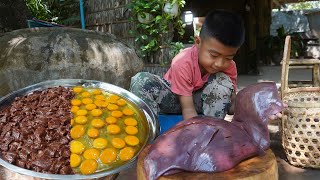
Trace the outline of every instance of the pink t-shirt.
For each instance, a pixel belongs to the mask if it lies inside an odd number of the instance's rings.
[[[194,45],[191,47],[185,49],[173,58],[170,68],[164,76],[164,77],[171,85],[171,91],[177,95],[188,96],[192,96],[193,92],[203,87],[203,86],[208,80],[210,74],[209,73],[201,77],[201,73],[200,68],[198,62],[198,48]],[[237,71],[235,62],[233,60],[231,64],[227,69],[222,72],[229,76],[232,81],[234,88],[234,92],[236,89]]]

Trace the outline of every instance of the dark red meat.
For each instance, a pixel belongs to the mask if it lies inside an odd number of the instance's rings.
[[[72,139],[69,134],[71,128],[70,121],[72,117],[72,113],[70,112],[71,102],[70,102],[74,95],[70,88],[60,87],[54,87],[39,91],[35,91],[27,95],[15,98],[15,101],[9,106],[0,111],[0,158],[20,167],[38,172],[56,174],[73,174],[69,159],[70,155],[69,143]]]
[[[225,121],[221,119],[205,116],[199,116],[181,122],[176,125],[165,133],[161,135],[152,143],[148,155],[144,158],[145,172],[149,179],[157,179],[159,176],[171,174],[181,171],[204,172],[218,172],[225,171],[232,168],[245,159],[257,155],[269,147],[270,141],[267,125],[269,116],[281,111],[283,106],[278,96],[277,89],[274,83],[259,83],[248,87],[238,93],[236,99],[235,115],[232,122]]]

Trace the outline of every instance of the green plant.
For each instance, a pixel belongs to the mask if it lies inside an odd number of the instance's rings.
[[[287,32],[283,26],[282,26],[277,29],[277,35],[275,36],[270,36],[268,37],[264,40],[267,48],[265,51],[267,57],[268,55],[270,58],[274,58],[275,55],[280,55],[281,57],[284,50],[284,45],[286,36],[289,35],[292,37],[291,40],[291,51],[290,55],[292,58],[296,58],[297,57],[302,56],[303,52],[303,46],[301,38],[299,37],[297,33],[291,32]]]
[[[33,17],[34,17],[38,19],[45,20],[51,19],[51,10],[50,12],[49,8],[45,2],[41,0],[26,0],[26,5],[30,11]]]
[[[46,21],[53,22],[69,26],[70,25],[80,24],[79,9],[79,2],[76,0],[25,0],[26,4],[28,8],[31,12],[32,16],[38,19]]]
[[[184,48],[184,44],[181,42],[171,42],[170,45],[170,56],[173,57],[177,54]]]
[[[185,4],[185,0],[159,0],[155,1],[145,0],[132,0],[128,7],[132,10],[133,15],[129,20],[136,25],[135,29],[130,31],[131,34],[136,37],[135,40],[138,46],[138,54],[143,57],[149,56],[158,51],[162,47],[166,47],[170,46],[171,39],[169,34],[175,31],[181,36],[184,34],[184,24],[180,17],[180,10]]]

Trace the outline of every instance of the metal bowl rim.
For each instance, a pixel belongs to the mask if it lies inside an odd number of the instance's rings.
[[[108,92],[112,92],[124,97],[132,102],[138,107],[139,107],[145,116],[149,127],[148,138],[145,144],[141,148],[134,158],[129,161],[121,166],[113,169],[100,172],[89,175],[84,175],[76,174],[70,175],[50,174],[37,172],[19,167],[9,163],[0,158],[0,165],[8,169],[17,173],[38,178],[55,179],[87,179],[105,177],[109,175],[115,174],[127,169],[134,164],[136,160],[138,155],[146,145],[147,143],[151,143],[159,133],[159,126],[158,122],[155,117],[156,117],[150,107],[142,100],[138,97],[132,93],[120,87],[104,82],[94,80],[74,79],[61,79],[57,80],[50,80],[31,85],[13,92],[1,98],[0,99],[0,108],[2,108],[4,103],[15,97],[25,95],[32,92],[36,90],[43,90],[50,87],[56,87],[58,86],[69,87],[81,85],[80,86],[98,87]]]

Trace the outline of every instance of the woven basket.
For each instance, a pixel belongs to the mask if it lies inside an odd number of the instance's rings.
[[[288,78],[289,66],[290,64],[288,55],[290,54],[290,37],[286,39],[286,44],[284,52],[284,57],[282,63],[281,90],[282,101],[288,104],[287,112],[283,115],[281,124],[282,144],[290,164],[301,167],[320,168],[320,97],[320,87],[305,87],[289,88],[288,83]]]
[[[314,88],[313,91],[302,91],[306,89],[304,88],[296,92],[292,92],[287,94],[282,100],[288,104],[288,114],[284,115],[282,119],[282,144],[286,154],[287,158],[292,165],[306,167],[319,168],[320,166],[320,101],[320,88]]]

